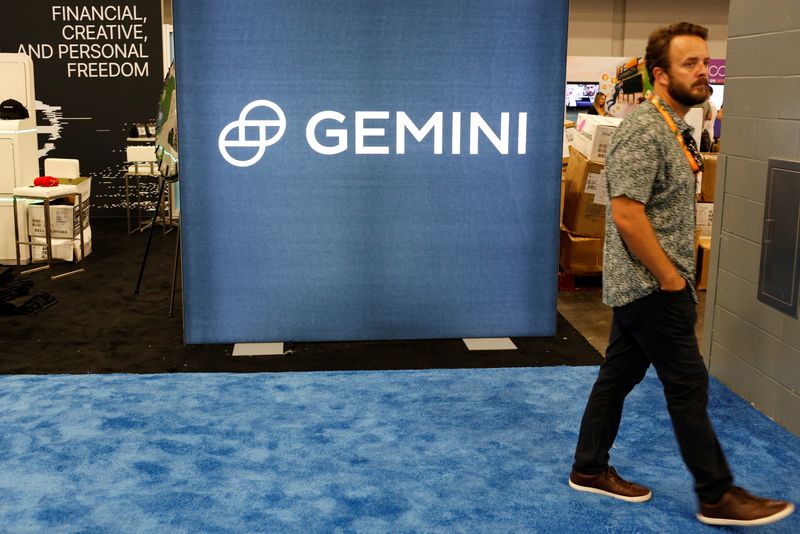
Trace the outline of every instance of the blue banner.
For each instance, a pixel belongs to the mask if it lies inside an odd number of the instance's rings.
[[[184,269],[185,338],[188,343],[485,337],[554,335],[555,329],[559,199],[568,2],[537,0],[242,0],[225,2],[174,0]]]

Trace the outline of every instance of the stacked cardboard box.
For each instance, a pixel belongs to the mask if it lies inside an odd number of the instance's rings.
[[[559,266],[564,273],[580,275],[600,273],[602,271],[603,259],[603,248],[604,242],[603,238],[582,237],[571,233],[562,229],[560,237]]]
[[[564,128],[562,148],[562,173],[566,167],[569,157],[569,149],[573,144],[575,132],[575,121],[564,121]]]
[[[570,151],[562,178],[561,232],[559,264],[563,272],[574,274],[585,274],[602,271],[602,261],[606,206],[608,202],[604,164],[609,140],[620,120],[580,114],[575,125],[572,142],[568,144],[565,137],[565,150]],[[704,170],[698,185],[696,211],[697,289],[706,289],[707,282],[716,180],[717,153],[703,154]]]
[[[607,201],[607,194],[605,182],[605,170],[603,164],[589,161],[586,156],[572,147],[570,151],[570,157],[565,173],[566,185],[563,224],[572,233],[586,237],[603,237],[605,229],[605,212]]]
[[[703,153],[704,169],[700,177],[700,183],[698,189],[697,217],[696,221],[699,237],[697,245],[696,280],[696,289],[701,290],[707,289],[708,273],[710,257],[714,206],[714,194],[716,183],[717,153]]]
[[[598,273],[602,271],[602,262],[607,194],[604,165],[600,163],[591,161],[575,147],[570,147],[570,156],[564,176],[564,190],[559,265],[564,273],[577,274]]]
[[[713,219],[714,203],[696,203],[696,227],[699,229],[701,237],[711,237]]]
[[[717,153],[702,153],[704,169],[700,176],[700,180],[698,196],[698,202],[709,203],[713,203],[716,184]]]
[[[591,161],[602,164],[605,162],[605,156],[613,133],[622,121],[622,119],[595,115],[579,114],[577,118],[573,143],[574,147]]]
[[[50,205],[51,242],[53,251],[53,258],[69,261],[81,259],[78,251],[73,254],[75,247],[80,247],[80,232],[83,231],[86,256],[91,250],[91,231],[89,221],[89,212],[91,188],[91,178],[82,177],[71,179],[59,178],[59,184],[76,185],[81,196],[81,204],[77,206],[77,194],[71,197]],[[46,243],[45,237],[44,206],[40,203],[29,205],[27,210],[28,222],[28,231],[33,243]],[[32,246],[34,261],[42,261],[46,259],[44,247]],[[82,230],[80,215],[83,211],[83,226]]]
[[[77,261],[81,260],[81,247],[80,236],[73,239],[55,238],[51,238],[52,256],[54,260]],[[32,261],[37,262],[45,262],[47,259],[46,250],[46,246],[31,246],[33,256]],[[92,239],[91,228],[87,227],[83,232],[84,242],[84,255],[88,256],[92,249]],[[46,245],[46,237],[32,237],[31,242],[41,245]]]
[[[81,218],[80,217],[79,206],[71,204],[51,204],[49,209],[50,215],[50,221],[51,237],[67,239],[71,239],[79,235]],[[40,203],[36,204],[32,204],[28,209],[28,225],[29,235],[36,236],[45,237],[45,228],[44,205]],[[88,210],[84,210],[83,229],[87,229],[89,225]]]
[[[696,270],[696,290],[706,290],[708,283],[708,277],[710,257],[711,247],[711,237],[700,237],[698,242]]]

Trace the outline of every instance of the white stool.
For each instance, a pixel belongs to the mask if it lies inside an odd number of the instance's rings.
[[[60,185],[53,187],[18,187],[13,189],[13,201],[17,266],[21,268],[20,253],[19,245],[28,245],[29,249],[34,246],[42,246],[46,248],[47,265],[23,271],[19,274],[26,274],[46,269],[52,268],[53,264],[52,255],[50,212],[50,201],[75,195],[77,199],[80,222],[79,230],[80,236],[80,268],[63,274],[51,276],[53,280],[85,271],[84,264],[85,247],[83,234],[84,226],[84,221],[82,205],[82,196],[75,185]],[[45,237],[46,245],[30,241],[19,241],[19,223],[17,215],[17,198],[26,199],[43,200],[44,204]]]
[[[141,178],[155,180],[159,190],[161,190],[161,184],[164,179],[160,174],[154,145],[142,145],[140,146],[127,146],[126,151],[126,158],[129,165],[124,177],[126,212],[128,235],[137,231],[142,232],[150,228],[151,223],[143,222],[143,206],[146,202],[142,200]],[[161,213],[161,221],[163,233],[167,233],[173,229],[174,223],[170,206],[168,189],[164,187],[164,195],[159,197],[155,202],[156,213]],[[134,178],[134,189],[136,197],[136,227],[132,228],[131,217],[132,208],[130,178]]]
[[[44,175],[55,177],[59,179],[76,179],[80,177],[79,159],[51,158],[44,158]]]

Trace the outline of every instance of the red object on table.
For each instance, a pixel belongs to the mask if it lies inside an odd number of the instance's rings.
[[[51,176],[41,176],[34,179],[34,186],[49,187],[58,186],[59,184],[58,179]]]

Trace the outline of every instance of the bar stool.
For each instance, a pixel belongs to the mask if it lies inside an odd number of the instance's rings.
[[[150,228],[151,223],[143,222],[143,207],[145,203],[142,198],[141,178],[155,180],[160,190],[163,178],[159,172],[155,149],[154,145],[142,145],[140,146],[127,146],[126,151],[126,157],[128,168],[124,176],[127,227],[129,235],[137,231],[142,232]],[[165,194],[156,200],[154,209],[161,214],[161,221],[163,233],[167,233],[173,229],[173,219],[169,204],[168,194],[165,189]],[[131,222],[132,200],[130,178],[134,178],[133,193],[136,197],[136,225],[134,228]]]
[[[56,275],[50,276],[53,280],[80,273],[85,271],[84,262],[85,249],[84,238],[84,221],[82,205],[82,196],[76,185],[61,185],[53,187],[18,187],[13,189],[13,202],[17,266],[21,268],[20,245],[28,245],[29,249],[35,246],[45,247],[47,260],[47,264],[43,266],[21,271],[20,274],[27,274],[38,271],[52,268],[53,264],[51,235],[50,212],[50,201],[76,195],[79,214],[80,253],[79,269]],[[30,241],[19,241],[19,223],[17,213],[17,199],[43,200],[44,206],[45,239],[46,245]]]

